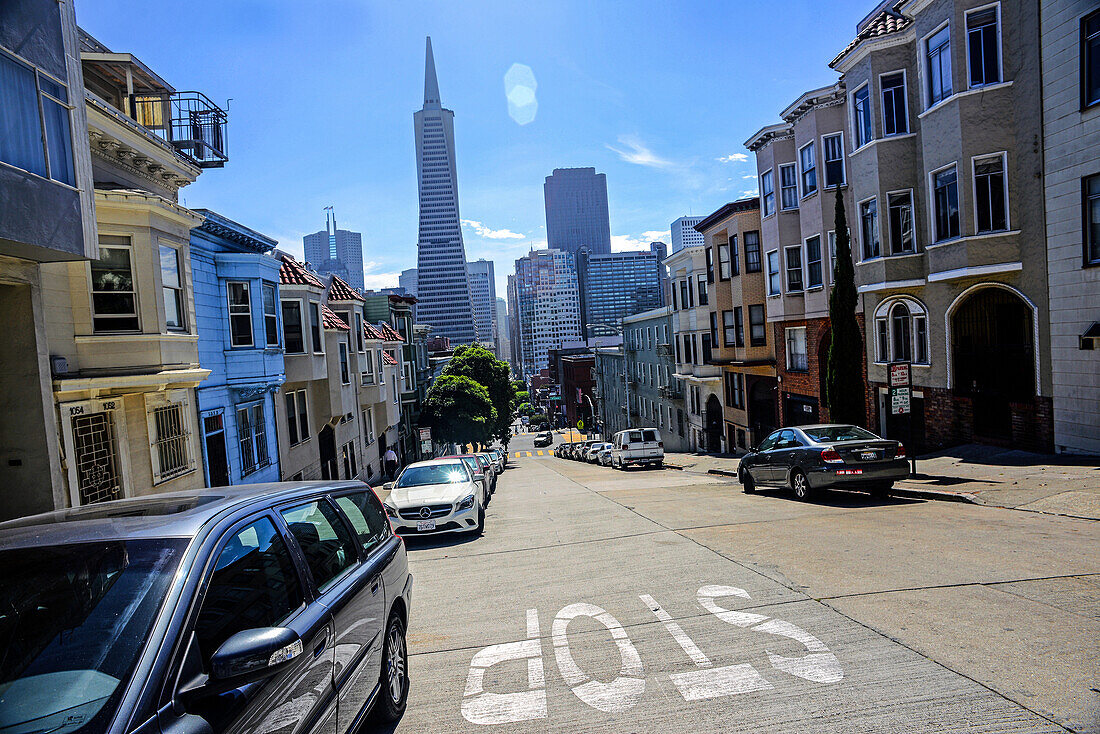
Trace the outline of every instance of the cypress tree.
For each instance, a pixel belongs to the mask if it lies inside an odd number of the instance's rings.
[[[839,186],[837,186],[835,204],[835,251],[836,262],[833,286],[829,304],[831,335],[827,357],[826,382],[826,401],[832,422],[865,425],[866,419],[863,373],[864,347],[856,315],[857,295],[849,232],[846,220],[846,213]]]

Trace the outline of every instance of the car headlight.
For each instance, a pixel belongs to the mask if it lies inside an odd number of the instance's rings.
[[[389,505],[384,503],[384,508],[386,513],[388,517],[393,518],[398,518],[397,510],[393,507]]]
[[[458,511],[470,509],[473,507],[475,499],[474,495],[470,495],[461,500],[458,506]]]

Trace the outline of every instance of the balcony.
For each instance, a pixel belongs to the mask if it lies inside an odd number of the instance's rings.
[[[201,168],[221,168],[228,161],[227,150],[227,113],[199,92],[190,91],[156,94],[132,95],[130,103],[133,119],[173,146],[180,155]]]
[[[677,384],[675,385],[663,385],[658,388],[658,395],[664,399],[673,400],[682,399],[683,395],[682,388]]]

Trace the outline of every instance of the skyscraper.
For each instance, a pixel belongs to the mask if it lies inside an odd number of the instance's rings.
[[[549,349],[559,349],[564,341],[575,341],[581,337],[576,270],[572,254],[550,248],[549,250],[533,250],[526,256],[515,261],[515,276],[509,278],[509,297],[514,299],[513,328],[518,338],[519,354],[513,353],[513,358],[520,366],[525,380],[548,367],[547,358]]]
[[[548,247],[574,255],[580,247],[588,247],[593,254],[605,254],[610,252],[610,234],[606,174],[597,174],[594,167],[554,169],[553,174],[545,178],[544,189],[546,227]]]
[[[506,302],[504,298],[497,297],[495,307],[497,356],[504,361],[511,362],[510,328]]]
[[[405,289],[406,294],[417,297],[417,268],[410,268],[402,271],[399,276],[399,287]]]
[[[599,255],[590,253],[584,247],[576,256],[576,266],[579,289],[580,316],[583,332],[588,337],[608,336],[619,332],[623,318],[662,306],[662,286],[660,273],[663,268],[661,254],[663,243],[654,243],[649,251],[625,251]]]
[[[324,275],[336,275],[360,291],[364,290],[364,280],[362,238],[361,233],[341,229],[337,229],[335,214],[332,207],[326,207],[326,230],[303,236],[304,254],[305,260],[318,273]]]
[[[474,319],[479,343],[495,343],[496,335],[495,303],[496,299],[494,262],[483,259],[467,263],[471,301],[474,314]]]
[[[431,42],[428,37],[426,48],[424,103],[422,109],[414,113],[420,207],[419,220],[417,280],[418,320],[433,327],[433,335],[448,337],[454,345],[469,344],[477,340],[459,215],[453,122],[454,112],[441,107]]]
[[[705,244],[704,236],[693,228],[706,217],[691,217],[685,216],[677,219],[671,223],[672,253],[677,252],[685,247]]]

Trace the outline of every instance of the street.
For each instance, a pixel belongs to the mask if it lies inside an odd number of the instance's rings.
[[[503,731],[699,732],[706,731],[1100,731],[1100,532],[1095,521],[948,502],[874,499],[862,494],[831,493],[807,505],[778,490],[745,496],[733,480],[670,470],[618,471],[535,454],[511,460],[488,509],[485,535],[412,540],[407,544],[416,587],[409,635],[412,690],[400,732]],[[529,434],[513,438],[509,453],[532,451]]]

